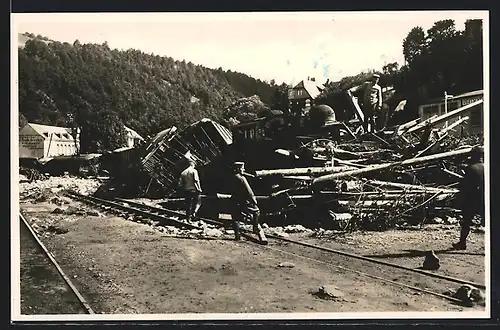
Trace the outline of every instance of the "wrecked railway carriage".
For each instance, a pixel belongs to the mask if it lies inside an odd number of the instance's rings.
[[[223,189],[219,186],[224,183],[219,179],[225,169],[225,155],[228,147],[232,142],[231,132],[223,126],[209,119],[203,119],[179,131],[176,127],[171,127],[160,132],[154,137],[137,148],[126,148],[104,155],[103,160],[104,166],[115,179],[112,183],[112,187],[103,187],[97,194],[133,197],[141,196],[155,198],[162,198],[175,195],[180,174],[187,166],[187,159],[190,158],[196,161],[204,188],[215,194],[217,189]]]

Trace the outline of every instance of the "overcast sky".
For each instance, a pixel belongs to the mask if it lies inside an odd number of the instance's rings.
[[[211,68],[221,68],[241,72],[263,80],[275,79],[277,83],[295,83],[310,76],[322,82],[328,78],[334,81],[348,75],[355,75],[363,70],[372,69],[380,70],[385,63],[396,62],[403,65],[402,41],[413,27],[420,26],[426,30],[439,20],[454,18],[457,30],[463,30],[466,19],[487,17],[485,12],[469,11],[426,12],[329,12],[307,13],[202,13],[186,14],[182,13],[126,14],[122,13],[78,14],[12,14],[12,33],[29,32],[42,35],[54,40],[72,42],[77,39],[84,43],[102,43],[106,40],[111,48],[125,49],[132,48],[159,55],[170,56],[177,60],[185,60]]]

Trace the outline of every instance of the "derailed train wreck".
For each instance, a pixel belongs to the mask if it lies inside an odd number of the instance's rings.
[[[136,148],[129,148],[105,155],[102,160],[103,168],[107,169],[115,179],[112,183],[114,187],[104,187],[98,193],[112,195],[158,198],[175,195],[179,176],[182,171],[187,167],[187,160],[192,159],[196,161],[200,176],[208,188],[219,189],[217,176],[222,172],[225,164],[224,157],[228,148],[232,143],[232,135],[230,130],[211,120],[205,118],[181,130],[171,127],[159,133],[154,137],[142,145]]]

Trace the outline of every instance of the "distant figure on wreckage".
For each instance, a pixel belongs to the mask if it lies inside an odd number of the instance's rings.
[[[195,161],[189,158],[189,166],[181,173],[180,178],[178,184],[181,189],[186,202],[186,217],[189,222],[193,221],[201,205],[201,194],[202,190],[198,172],[195,167]]]
[[[376,125],[375,118],[382,115],[382,110],[386,110],[382,106],[382,91],[381,87],[378,83],[380,78],[380,74],[373,74],[370,80],[366,81],[364,84],[350,88],[347,92],[348,96],[352,96],[353,92],[363,91],[362,106],[364,117],[363,127],[365,132],[373,132],[376,130],[376,126],[385,126],[385,123],[381,123],[378,119],[379,125]],[[377,130],[380,130],[386,127],[377,127]],[[382,118],[386,118],[385,114],[383,114]]]

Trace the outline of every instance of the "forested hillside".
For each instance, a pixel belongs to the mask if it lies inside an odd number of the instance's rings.
[[[82,130],[82,152],[96,151],[118,147],[122,143],[123,123],[145,136],[154,134],[172,125],[183,127],[205,117],[224,123],[228,121],[226,108],[240,98],[258,95],[264,103],[270,104],[277,87],[237,72],[210,69],[192,63],[145,53],[132,49],[125,51],[110,49],[107,44],[82,44],[77,40],[73,44],[51,41],[45,37],[23,34],[23,46],[19,50],[19,100],[20,126],[27,121],[42,124],[66,126],[79,126]]]
[[[90,152],[113,149],[122,145],[123,123],[134,129],[143,136],[152,135],[163,129],[174,125],[181,128],[206,116],[228,126],[242,120],[255,118],[257,112],[265,108],[284,110],[288,108],[287,91],[289,87],[285,84],[277,85],[272,81],[268,83],[237,72],[210,69],[188,62],[141,52],[133,49],[122,51],[112,49],[106,44],[81,44],[78,40],[71,44],[52,41],[47,38],[24,33],[19,39],[22,46],[19,51],[19,100],[20,126],[27,121],[44,124],[66,126],[77,126],[82,129],[81,152]],[[394,88],[384,96],[384,102],[389,109],[394,109],[400,100],[408,100],[406,109],[393,118],[400,122],[416,118],[418,106],[433,98],[443,97],[444,92],[455,95],[483,88],[482,20],[467,20],[463,31],[457,30],[453,20],[437,21],[427,32],[418,26],[409,31],[406,38],[401,41],[405,61],[404,65],[393,63],[332,82],[328,81],[325,88],[315,102],[331,105],[340,121],[353,117],[352,106],[346,95],[346,89],[362,83],[375,71],[381,74],[380,85]]]

